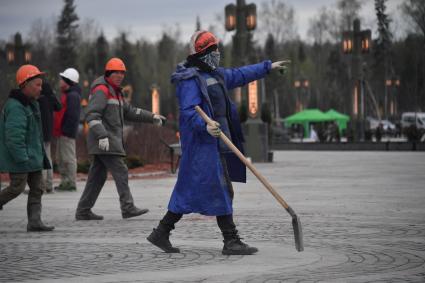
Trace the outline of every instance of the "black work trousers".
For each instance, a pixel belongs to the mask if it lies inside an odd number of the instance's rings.
[[[163,218],[160,222],[160,227],[166,231],[167,232],[169,232],[175,228],[175,224],[182,218],[183,214],[177,214],[170,211],[167,211],[167,212]],[[232,231],[232,232],[236,231],[236,225],[234,224],[233,217],[233,213],[228,215],[216,216],[217,223],[222,233],[226,233]]]

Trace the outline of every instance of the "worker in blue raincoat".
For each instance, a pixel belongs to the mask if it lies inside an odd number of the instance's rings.
[[[197,31],[192,36],[190,46],[190,54],[185,62],[179,64],[171,79],[176,86],[176,95],[179,101],[180,121],[180,134],[182,150],[182,154],[178,178],[171,197],[166,214],[159,224],[147,238],[150,242],[168,253],[178,253],[179,249],[172,246],[169,240],[170,232],[184,214],[195,213],[211,216],[216,216],[218,225],[224,237],[224,245],[222,253],[226,255],[246,255],[255,253],[259,249],[249,246],[241,241],[233,221],[233,210],[232,206],[233,194],[232,181],[241,182],[246,182],[246,170],[245,166],[218,137],[221,131],[243,152],[242,144],[244,140],[236,108],[228,96],[227,90],[245,85],[252,81],[264,78],[273,68],[284,69],[289,61],[280,61],[273,63],[266,61],[256,64],[233,69],[219,68],[220,54],[218,50],[218,39],[211,33],[207,31]],[[208,125],[195,110],[195,106],[200,106],[215,122],[215,126]]]

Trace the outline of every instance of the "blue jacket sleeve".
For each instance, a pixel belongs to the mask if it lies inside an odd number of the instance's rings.
[[[268,74],[271,69],[271,60],[267,60],[257,64],[249,65],[237,68],[221,68],[217,70],[223,75],[224,79],[227,89],[231,89],[245,85],[252,81],[264,78]]]
[[[180,116],[183,120],[183,124],[184,123],[193,129],[199,132],[206,132],[206,124],[203,120],[201,116],[197,113],[194,107],[202,104],[202,95],[200,90],[194,79],[190,80],[184,80],[179,83],[176,90],[177,95],[179,102]]]

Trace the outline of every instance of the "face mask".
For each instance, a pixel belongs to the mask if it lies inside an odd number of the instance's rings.
[[[212,63],[214,67],[214,69],[218,67],[219,67],[220,59],[220,52],[216,51],[214,51],[210,53],[212,61]]]
[[[203,61],[205,63],[209,65],[212,69],[216,69],[219,65],[220,61],[220,52],[216,51],[213,51],[209,53],[200,58],[199,59]]]

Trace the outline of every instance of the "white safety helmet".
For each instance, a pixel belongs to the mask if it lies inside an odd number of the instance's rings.
[[[79,74],[77,70],[73,68],[67,68],[65,71],[59,74],[60,76],[70,80],[71,81],[75,83],[78,83],[79,81]]]

